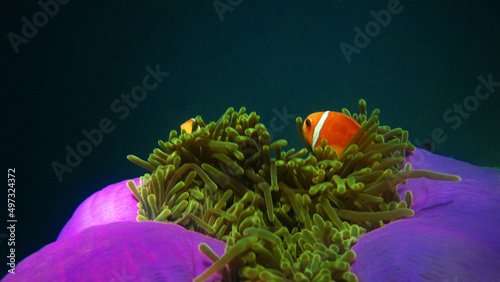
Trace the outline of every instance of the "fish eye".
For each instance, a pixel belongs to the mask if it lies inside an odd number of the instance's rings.
[[[311,120],[310,119],[306,119],[305,123],[308,128],[312,127],[311,126]]]

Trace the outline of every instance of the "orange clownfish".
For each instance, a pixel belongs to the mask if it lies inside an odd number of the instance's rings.
[[[341,155],[346,146],[354,135],[361,127],[354,119],[338,112],[327,111],[325,112],[317,112],[310,115],[306,118],[303,124],[303,130],[311,147],[313,148],[321,146],[321,140],[326,139],[328,144],[340,155]]]
[[[193,117],[185,122],[180,126],[181,130],[181,132],[184,128],[188,134],[192,133],[192,130],[193,124],[195,121],[195,120]],[[199,125],[197,129],[200,129],[200,127]]]

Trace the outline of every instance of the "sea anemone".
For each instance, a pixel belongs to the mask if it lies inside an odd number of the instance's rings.
[[[499,277],[500,245],[497,241],[500,214],[492,212],[500,203],[500,173],[429,153],[411,146],[406,131],[378,126],[378,109],[367,118],[365,102],[360,100],[361,114],[350,115],[363,126],[340,157],[325,143],[308,153],[307,149],[282,151],[285,141],[270,142],[269,134],[255,113],[246,114],[244,108],[237,112],[230,108],[217,123],[206,124],[198,116],[191,132],[171,133],[168,142],[161,142],[147,162],[131,155],[129,159],[152,172],[143,177],[111,185],[89,197],[77,210],[56,241],[18,263],[15,275],[7,274],[4,281],[67,280],[83,279],[109,281],[136,279],[182,281],[193,280],[345,280],[440,280],[462,278],[481,280]],[[296,120],[300,132],[301,119]]]
[[[409,163],[403,168],[406,152],[416,149],[408,140],[408,133],[399,128],[391,130],[388,126],[379,126],[377,108],[368,118],[365,101],[360,100],[360,113],[352,116],[362,126],[340,156],[323,140],[321,147],[314,149],[308,154],[308,149],[281,151],[288,144],[284,139],[272,142],[265,126],[259,123],[259,116],[254,112],[247,114],[245,108],[235,111],[231,108],[216,122],[206,124],[198,115],[193,125],[193,133],[171,131],[168,142],[159,141],[159,148],[145,161],[131,154],[128,159],[152,172],[141,178],[140,187],[129,181],[128,186],[139,201],[138,221],[158,221],[175,223],[227,243],[226,253],[218,259],[207,245],[200,245],[200,250],[214,260],[214,264],[196,280],[201,281],[220,271],[235,278],[255,280],[305,280],[340,279],[352,281],[357,279],[348,269],[356,254],[350,249],[362,234],[401,218],[412,216],[410,191],[405,196],[405,201],[400,201],[396,186],[410,178],[426,177],[432,179],[458,181],[460,177],[423,170],[411,170]],[[302,130],[302,120],[297,118],[300,139],[305,140]],[[345,108],[343,114],[352,115]]]

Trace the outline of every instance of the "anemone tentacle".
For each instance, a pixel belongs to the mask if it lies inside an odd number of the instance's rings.
[[[406,152],[416,149],[408,140],[408,131],[378,125],[380,112],[377,108],[368,117],[365,100],[359,100],[360,113],[352,114],[344,108],[343,113],[355,119],[361,126],[340,156],[323,139],[320,147],[312,149],[307,142],[302,127],[302,118],[296,119],[300,137],[307,149],[284,151],[285,140],[272,141],[265,126],[259,122],[260,117],[254,112],[247,114],[245,107],[237,111],[230,107],[217,122],[205,123],[199,115],[192,126],[192,133],[171,131],[168,141],[158,141],[159,146],[146,161],[132,155],[128,156],[129,160],[151,172],[141,177],[141,186],[129,181],[128,186],[138,200],[138,221],[154,221],[171,222],[227,242],[226,254],[219,258],[214,256],[207,245],[200,246],[200,250],[214,261],[214,265],[198,278],[203,279],[218,271],[223,271],[225,277],[236,276],[244,280],[304,280],[311,281],[327,279],[357,281],[356,276],[349,272],[351,262],[356,258],[351,248],[361,235],[393,221],[413,215],[410,192],[402,202],[395,187],[410,178],[426,177],[432,179],[458,181],[459,177],[419,170],[415,171],[404,165]]]

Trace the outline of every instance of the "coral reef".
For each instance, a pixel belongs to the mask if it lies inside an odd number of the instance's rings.
[[[284,151],[285,139],[272,142],[265,126],[259,123],[259,116],[254,112],[247,114],[244,107],[237,112],[230,107],[218,121],[207,124],[199,116],[194,120],[192,133],[172,131],[167,142],[159,141],[159,146],[146,161],[132,155],[127,156],[129,160],[152,172],[141,177],[141,185],[137,186],[132,180],[127,185],[138,200],[138,221],[150,221],[171,222],[226,242],[226,253],[220,258],[203,243],[198,248],[215,263],[196,279],[201,281],[220,271],[227,280],[289,280],[312,281],[339,280],[356,281],[357,277],[349,272],[350,264],[356,257],[351,247],[363,234],[396,220],[413,215],[411,192],[406,192],[404,201],[400,200],[396,187],[410,178],[423,177],[440,180],[459,181],[460,177],[423,170],[412,170],[409,163],[405,164],[405,152],[414,150],[414,146],[408,141],[408,132],[379,125],[377,108],[368,118],[365,101],[360,100],[360,114],[351,114],[344,108],[343,113],[355,119],[362,126],[340,156],[323,141],[322,146],[311,150],[302,131],[302,120],[297,117],[297,127],[306,149]]]

